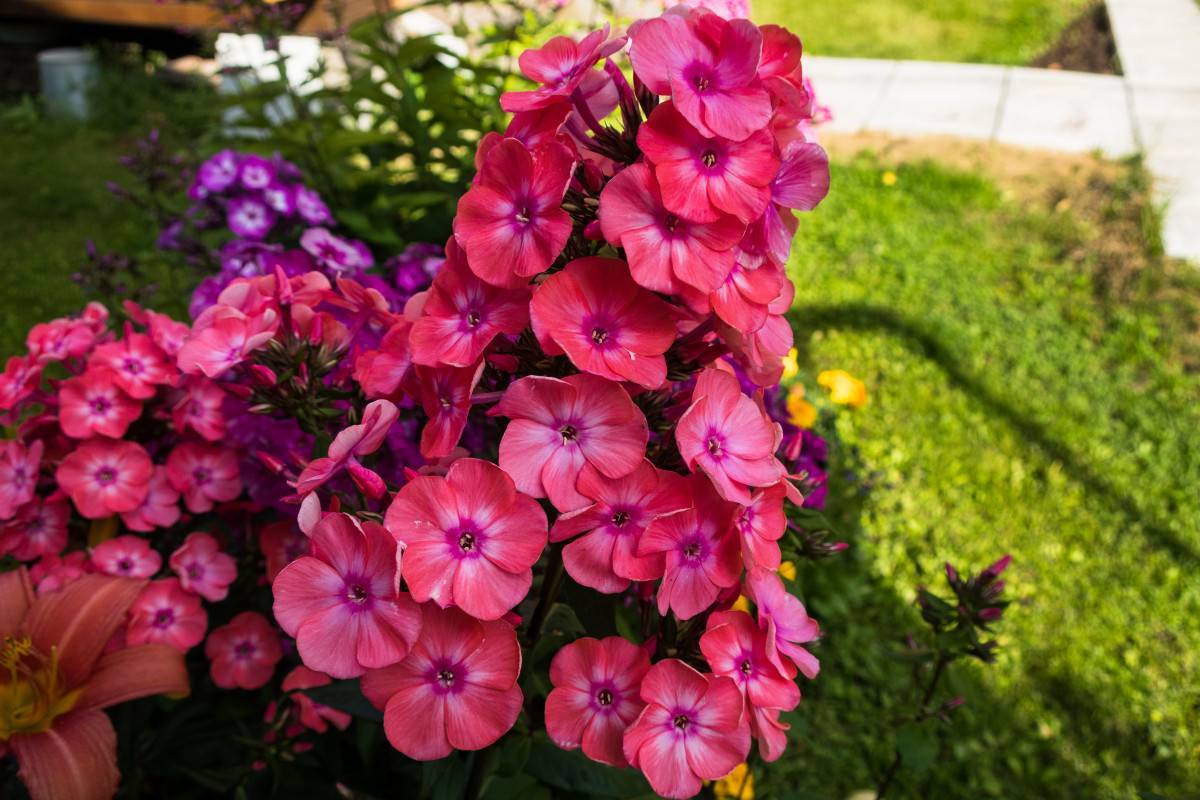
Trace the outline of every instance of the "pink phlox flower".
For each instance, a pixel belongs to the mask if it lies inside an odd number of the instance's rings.
[[[27,445],[20,441],[12,439],[2,439],[0,443],[0,521],[12,518],[20,508],[33,499],[38,480],[45,443],[39,439]]]
[[[774,571],[763,568],[754,568],[748,572],[745,588],[747,595],[755,603],[759,626],[767,632],[766,653],[772,664],[783,674],[793,677],[798,669],[806,678],[813,679],[819,674],[820,665],[818,659],[800,645],[817,640],[820,636],[819,624],[808,615],[801,601],[786,591],[782,581]]]
[[[275,167],[269,159],[255,154],[246,154],[242,158],[238,168],[238,179],[243,187],[252,191],[262,190],[270,186],[275,179],[276,173]]]
[[[178,576],[183,589],[198,595],[211,602],[219,602],[228,595],[229,587],[237,578],[236,560],[232,556],[222,551],[216,538],[205,532],[195,532],[188,535],[183,544],[172,553],[169,559],[170,568]]]
[[[770,97],[756,75],[763,46],[763,37],[756,25],[745,19],[725,21],[710,14],[701,23],[682,15],[666,14],[643,23],[633,32],[630,56],[636,74],[655,95],[670,95],[678,111],[701,133],[741,141],[768,126],[772,112]],[[719,41],[711,41],[706,33],[719,33]]]
[[[238,614],[228,623],[212,631],[205,644],[205,655],[210,661],[210,673],[215,685],[224,689],[257,689],[269,682],[283,654],[278,633],[267,618],[258,612],[245,611]]]
[[[690,470],[704,472],[725,499],[745,505],[751,502],[750,488],[774,485],[784,477],[785,471],[774,455],[781,438],[781,430],[751,398],[743,394],[737,378],[724,370],[710,368],[700,373],[693,391],[693,402],[677,424],[675,434],[680,453]]]
[[[251,240],[262,240],[275,225],[278,216],[268,205],[255,197],[242,196],[229,200],[226,209],[226,222],[230,230],[239,237]]]
[[[377,523],[359,522],[345,514],[335,513],[324,516],[311,531],[311,554],[297,558],[279,572],[273,583],[275,617],[285,632],[296,638],[298,651],[306,666],[339,678],[358,677],[369,669],[385,667],[404,658],[417,639],[421,626],[421,612],[409,595],[398,591],[402,554],[389,532]]]
[[[565,352],[578,369],[615,381],[629,380],[648,389],[658,388],[666,380],[666,363],[664,355],[674,341],[676,333],[674,307],[634,283],[624,262],[611,258],[589,257],[574,260],[541,284],[534,295],[531,307],[533,329],[547,354]]]
[[[300,246],[327,269],[336,274],[352,274],[372,266],[374,261],[366,251],[355,243],[338,237],[327,229],[322,227],[315,227],[307,230],[300,237]]]
[[[671,102],[658,105],[638,132],[637,139],[639,146],[653,164],[665,207],[679,217],[698,222],[716,222],[724,211],[747,223],[761,215],[771,198],[770,185],[781,165],[771,133],[759,129],[740,142],[703,135],[687,122]]]
[[[767,635],[747,612],[731,610],[713,613],[708,619],[705,633],[701,637],[700,648],[713,673],[734,679],[750,706],[782,710],[792,710],[800,703],[801,695],[798,686],[774,664],[767,654]]]
[[[153,581],[143,589],[130,608],[130,619],[126,631],[126,640],[129,646],[156,643],[168,645],[185,653],[203,640],[208,626],[208,620],[200,597],[184,590],[176,577]]]
[[[260,550],[264,556],[267,583],[273,582],[282,569],[300,557],[310,554],[310,540],[297,526],[295,522],[285,519],[268,523],[260,530],[258,540]]]
[[[215,504],[231,501],[237,498],[243,487],[241,479],[237,452],[231,448],[215,444],[198,442],[185,442],[174,447],[168,456],[166,464],[168,477],[172,486],[183,495],[186,507],[193,513],[202,513],[211,510]]]
[[[659,517],[691,508],[692,498],[688,481],[677,474],[657,469],[648,461],[643,461],[636,469],[621,478],[609,479],[589,464],[584,466],[577,482],[577,490],[590,500],[590,504],[560,515],[551,530],[550,541],[558,542],[585,533],[564,548],[562,556],[566,570],[578,583],[608,594],[624,591],[631,581],[649,581],[663,577],[664,559],[661,554],[638,555],[638,546],[647,528]]]
[[[35,587],[36,593],[40,596],[56,593],[91,572],[92,568],[87,553],[81,550],[76,550],[61,556],[51,553],[42,556],[29,570],[29,576]]]
[[[353,376],[368,397],[382,397],[395,395],[412,364],[410,341],[412,324],[406,320],[394,324],[383,337],[377,349],[362,352],[355,358]]]
[[[303,665],[298,665],[284,679],[281,685],[282,690],[289,693],[296,706],[300,722],[305,727],[317,733],[325,733],[331,724],[339,731],[345,730],[352,720],[352,716],[346,712],[335,709],[315,701],[301,690],[322,687],[330,684],[332,680],[328,675],[311,669]]]
[[[625,36],[609,38],[609,27],[607,23],[602,29],[591,32],[578,42],[568,36],[555,36],[539,48],[530,48],[523,51],[519,58],[520,71],[532,81],[541,85],[536,90],[506,92],[501,98],[501,108],[510,113],[535,110],[560,102],[564,98],[569,98],[591,72],[596,62],[620,50],[626,42]]]
[[[640,695],[646,706],[624,735],[623,750],[629,763],[644,773],[656,793],[669,798],[690,798],[702,789],[702,781],[721,779],[746,758],[750,742],[749,728],[743,717],[743,697],[734,681],[724,676],[706,676],[678,659],[657,662],[646,674],[641,684]]]
[[[797,227],[795,216],[787,209],[806,211],[814,209],[828,193],[830,181],[828,156],[819,144],[799,140],[791,143],[784,149],[781,167],[771,184],[771,203],[767,205],[761,217],[752,224],[747,235],[749,239],[759,242],[767,254],[779,265],[786,264]]]
[[[89,369],[83,374],[64,381],[59,385],[59,423],[64,433],[72,438],[85,439],[96,435],[119,438],[124,436],[130,424],[142,414],[142,403],[132,397],[118,385],[116,372],[107,366],[96,366]]]
[[[186,374],[202,373],[210,378],[220,377],[230,368],[240,363],[251,353],[263,346],[275,336],[278,326],[278,314],[272,309],[265,309],[251,317],[229,306],[218,305],[210,307],[197,321],[190,336],[177,354],[179,369]]]
[[[561,204],[574,170],[575,158],[564,145],[551,141],[530,149],[516,139],[504,139],[491,147],[472,187],[460,200],[453,225],[455,238],[464,251],[471,270],[484,281],[497,286],[515,288],[526,284],[529,278],[547,269],[562,250],[571,232],[571,219]]]
[[[778,568],[781,561],[781,554],[778,542],[786,531],[787,519],[783,504],[790,485],[784,480],[779,483],[753,493],[750,504],[740,508],[734,522],[741,540],[743,556],[748,565],[756,565],[772,569]]]
[[[59,485],[70,497],[81,515],[89,519],[100,519],[121,512],[132,511],[140,506],[148,493],[154,467],[145,449],[135,442],[97,437],[86,441],[64,458],[57,468],[55,476]]]
[[[627,766],[622,744],[625,731],[638,716],[645,704],[639,695],[640,683],[650,667],[650,656],[644,649],[617,635],[600,640],[591,637],[579,639],[561,648],[550,665],[550,678],[553,688],[546,699],[545,716],[547,733],[557,746],[570,750],[582,747],[584,754],[593,760],[617,767]]]
[[[162,567],[162,559],[160,554],[152,548],[146,540],[139,536],[123,535],[104,541],[90,549],[90,558],[97,571],[109,575],[134,578],[150,578]]]
[[[227,395],[219,384],[201,375],[192,375],[186,377],[180,385],[181,393],[171,410],[172,423],[176,431],[181,434],[191,430],[210,442],[218,442],[226,437],[226,420],[223,410]]]
[[[352,464],[360,466],[358,458],[374,453],[382,444],[388,432],[399,416],[399,409],[390,400],[380,399],[369,403],[363,411],[362,422],[350,426],[340,431],[329,446],[327,456],[313,460],[305,468],[295,483],[296,491],[303,496],[324,484],[344,468]]]
[[[166,466],[160,465],[154,467],[147,494],[141,504],[133,510],[120,513],[123,524],[131,530],[141,532],[150,532],[158,528],[166,528],[175,524],[181,516],[181,511],[178,505],[180,494],[171,484]]]
[[[733,215],[721,214],[712,222],[690,221],[670,212],[664,204],[659,185],[649,164],[638,163],[625,168],[605,186],[600,198],[599,219],[605,239],[625,250],[633,279],[643,287],[661,293],[678,294],[680,282],[710,293],[721,285],[733,268],[734,258],[733,246],[742,238],[744,227]]]
[[[40,382],[43,366],[32,356],[12,356],[6,362],[4,371],[0,375],[0,412],[10,411],[34,392]],[[0,415],[1,419],[7,415]]]
[[[88,324],[80,320],[62,318],[46,323],[39,323],[33,326],[27,335],[26,342],[30,357],[35,358],[39,364],[81,357],[90,351],[97,337],[96,331]]]
[[[512,727],[521,711],[523,695],[517,681],[521,666],[521,652],[513,626],[502,620],[480,622],[457,608],[442,609],[430,602],[422,607],[421,635],[406,658],[396,665],[367,673],[361,681],[362,691],[374,706],[383,710],[385,733],[391,745],[408,757],[423,761],[443,758],[455,750],[479,750],[495,742]]]
[[[793,334],[791,326],[782,312],[776,310],[783,303],[773,303],[768,308],[769,314],[760,328],[747,334],[727,325],[718,325],[718,332],[753,382],[760,387],[769,387],[778,384],[783,371],[783,360],[793,345]],[[784,286],[783,298],[790,304],[794,289],[788,281]]]
[[[68,543],[68,523],[70,516],[69,503],[59,494],[47,498],[35,498],[21,507],[12,519],[0,525],[0,555],[9,554],[20,561],[31,561],[42,556],[60,553]]]
[[[318,193],[314,190],[298,185],[295,189],[295,201],[297,211],[303,220],[310,225],[324,225],[333,222],[332,214]]]
[[[153,396],[158,386],[171,384],[175,378],[176,372],[174,366],[163,351],[145,334],[133,332],[127,329],[124,339],[97,347],[89,360],[89,367],[106,366],[114,371],[116,384],[132,397],[138,399],[146,399]]]
[[[563,379],[535,376],[521,378],[509,386],[498,404],[488,413],[510,418],[500,443],[499,464],[514,480],[519,490],[533,497],[548,497],[559,511],[569,511],[587,505],[589,500],[576,489],[576,482],[585,463],[589,463],[608,478],[619,478],[633,471],[643,460],[649,433],[645,417],[620,385],[594,375],[578,374]]]
[[[467,423],[472,404],[472,394],[483,372],[484,364],[480,363],[462,368],[416,366],[411,374],[410,392],[420,403],[428,418],[420,436],[420,454],[427,459],[438,459],[448,456],[457,447]]]
[[[532,583],[532,567],[547,544],[547,515],[533,498],[518,492],[508,474],[492,463],[472,458],[455,460],[444,477],[418,476],[402,487],[384,516],[387,529],[404,548],[403,576],[417,602],[432,600],[442,607],[457,606],[478,619],[497,620],[523,600]]]

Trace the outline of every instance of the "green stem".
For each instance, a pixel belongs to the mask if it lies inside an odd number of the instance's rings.
[[[939,655],[930,681],[923,695],[918,711],[917,719],[922,719],[929,704],[944,673],[945,668],[951,659],[943,653]],[[900,753],[896,752],[894,757],[876,791],[876,800],[883,800],[901,765],[901,758]]]
[[[529,643],[536,642],[540,636],[547,616],[558,595],[564,576],[564,569],[561,546],[555,546],[550,552],[550,560],[542,583],[538,602],[530,619],[530,624],[526,634]]]
[[[499,760],[499,748],[493,745],[475,753],[469,778],[463,795],[466,800],[480,800],[483,795],[492,774],[495,770]]]

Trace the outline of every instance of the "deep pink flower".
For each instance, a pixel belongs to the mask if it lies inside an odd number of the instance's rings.
[[[99,572],[110,575],[134,578],[150,578],[161,568],[162,559],[159,553],[153,549],[145,539],[131,535],[123,535],[103,542],[90,549],[91,562]]]
[[[672,306],[634,283],[624,262],[611,258],[589,257],[574,260],[541,284],[534,295],[530,311],[534,330],[548,354],[565,351],[578,369],[616,381],[630,380],[648,389],[658,388],[667,378],[664,354],[675,340],[675,311]]]
[[[236,615],[229,623],[210,632],[205,645],[205,654],[210,661],[210,672],[214,683],[220,688],[258,689],[270,681],[276,665],[282,658],[283,654],[277,631],[262,614],[252,611],[245,611]]]
[[[442,607],[457,606],[478,619],[497,620],[525,597],[532,583],[532,568],[547,543],[547,520],[544,512],[534,499],[518,492],[509,476],[493,463],[466,457],[453,462],[445,476],[421,476],[411,479],[397,494],[385,517],[385,526],[404,549],[402,574],[417,602],[432,600]]]
[[[468,264],[476,275],[493,285],[514,288],[526,284],[529,278],[547,269],[562,250],[573,226],[569,216],[560,206],[574,168],[574,158],[566,147],[556,142],[547,142],[530,150],[517,139],[504,139],[490,149],[471,189],[460,199],[453,225],[455,238],[466,253]]]
[[[520,671],[521,653],[513,627],[503,620],[481,622],[454,608],[442,609],[429,602],[422,607],[421,636],[402,663],[367,673],[361,681],[362,691],[373,704],[384,711],[384,729],[390,744],[406,756],[419,760],[435,760],[449,755],[453,750],[480,750],[496,741],[513,726],[521,710],[524,695],[516,682]]]
[[[447,246],[447,258],[434,280],[424,303],[421,318],[414,323],[410,336],[413,358],[416,363],[431,366],[441,364],[460,367],[473,365],[495,337],[500,334],[517,335],[526,327],[529,317],[529,293],[526,289],[508,290],[495,287],[479,279],[468,267],[456,243],[452,239]]]
[[[745,505],[751,502],[750,487],[764,487],[778,483],[786,472],[774,455],[781,433],[779,428],[752,399],[743,394],[736,376],[711,367],[700,374],[693,391],[693,402],[678,422],[675,433],[680,453],[690,469],[704,471],[725,499]]]
[[[670,212],[665,206],[658,184],[649,165],[638,163],[624,169],[605,186],[600,199],[599,218],[604,236],[610,243],[624,248],[633,279],[646,289],[669,294],[678,293],[680,281],[703,292],[711,292],[719,287],[733,268],[734,256],[733,247],[742,237],[744,226],[732,215],[719,215],[715,221],[706,223],[690,221]]]
[[[211,602],[219,602],[228,595],[229,587],[237,577],[236,559],[221,550],[219,543],[212,535],[204,532],[195,532],[188,535],[182,545],[172,553],[169,559],[169,565],[179,578],[182,589],[197,594]]]
[[[329,676],[299,664],[284,679],[281,685],[282,690],[289,693],[298,710],[300,724],[317,733],[325,733],[330,723],[339,730],[345,730],[352,720],[352,716],[344,711],[340,711],[315,701],[301,690],[321,687],[329,684],[333,681]]]
[[[818,659],[800,645],[814,641],[821,635],[818,623],[808,615],[801,601],[787,592],[782,581],[774,571],[763,568],[754,568],[749,571],[745,586],[747,594],[756,606],[759,626],[767,632],[766,654],[774,666],[785,675],[794,676],[797,669],[809,679],[815,678],[819,672],[820,666]]]
[[[91,325],[80,320],[62,318],[46,323],[38,323],[31,328],[26,338],[26,343],[30,356],[42,363],[80,357],[88,353],[96,339],[96,332]]]
[[[265,568],[267,581],[272,583],[283,568],[300,557],[310,555],[310,539],[299,530],[295,521],[287,519],[281,519],[267,524],[260,530],[258,540],[260,550],[263,554],[266,562]]]
[[[122,390],[116,381],[116,373],[108,367],[95,367],[88,370],[82,375],[64,381],[59,387],[59,422],[64,434],[77,439],[84,439],[98,435],[121,439],[129,425],[141,415],[142,404]]]
[[[127,332],[124,339],[97,347],[89,360],[89,367],[106,366],[114,371],[116,384],[132,397],[138,399],[146,399],[154,396],[157,386],[170,384],[174,380],[175,371],[164,353],[146,334]]]
[[[650,667],[649,654],[642,648],[617,635],[602,639],[582,638],[565,646],[555,655],[550,668],[550,680],[554,687],[547,697],[545,711],[546,730],[552,741],[561,748],[570,750],[582,747],[584,754],[596,761],[618,767],[627,766],[622,746],[624,732],[645,706],[639,695],[640,682]]]
[[[6,362],[4,372],[0,374],[0,411],[9,411],[30,395],[37,386],[41,378],[43,368],[33,356],[20,357],[14,355]]]
[[[181,434],[191,429],[209,442],[220,442],[226,435],[226,421],[223,409],[227,394],[216,382],[202,376],[193,375],[186,378],[181,387],[183,392],[172,409],[172,420],[175,430]]]
[[[461,368],[416,366],[412,372],[411,393],[420,403],[428,418],[420,439],[420,452],[425,459],[438,459],[449,455],[458,444],[467,423],[471,405],[471,395],[482,374],[484,365],[481,361],[478,365]]]
[[[355,361],[353,376],[368,397],[372,398],[390,396],[396,392],[412,365],[412,360],[410,343],[411,323],[404,320],[393,325],[383,337],[377,350],[366,351],[360,354]]]
[[[298,494],[308,494],[332,478],[346,466],[358,463],[357,458],[376,452],[382,444],[388,432],[398,417],[399,411],[395,404],[385,399],[371,401],[363,410],[362,422],[349,426],[337,434],[329,446],[327,456],[313,460],[304,469],[295,484]]]
[[[130,646],[152,643],[162,643],[186,652],[203,640],[208,626],[207,616],[199,597],[184,590],[176,577],[153,581],[144,588],[130,608],[130,619],[126,632],[126,642]]]
[[[499,464],[514,480],[518,489],[533,497],[548,497],[559,511],[569,511],[588,504],[588,499],[576,489],[576,481],[585,463],[589,463],[608,478],[619,478],[630,473],[643,461],[648,435],[646,419],[621,386],[593,375],[579,374],[562,379],[536,376],[525,377],[510,385],[500,401],[488,414],[511,418],[500,442]]]
[[[640,695],[646,706],[624,735],[623,750],[629,763],[643,772],[656,793],[668,798],[688,798],[698,793],[704,780],[719,780],[744,760],[749,750],[750,738],[748,726],[743,719],[743,698],[732,679],[721,676],[707,677],[678,659],[668,659],[655,664],[646,674],[641,684]]]
[[[630,581],[649,581],[661,577],[665,568],[662,554],[642,556],[637,553],[638,545],[647,527],[658,517],[691,508],[692,499],[687,480],[677,474],[657,469],[648,461],[643,461],[634,471],[618,479],[607,478],[590,465],[584,465],[577,483],[578,491],[593,502],[583,507],[560,515],[551,530],[550,540],[557,543],[586,531],[584,536],[566,545],[562,555],[566,571],[579,583],[605,593],[618,593],[628,588]]]
[[[133,510],[121,513],[122,522],[131,530],[142,532],[150,532],[156,529],[169,527],[177,522],[181,515],[178,503],[180,495],[171,484],[165,466],[158,465],[154,467],[147,494],[141,504]]]
[[[780,301],[772,303],[766,320],[760,328],[747,334],[727,325],[718,325],[718,332],[742,365],[751,381],[762,387],[773,386],[779,382],[783,369],[783,359],[793,345],[793,332],[789,322],[777,308],[781,307],[785,310],[791,299],[794,291],[790,282],[786,282]]]
[[[86,551],[76,550],[61,557],[55,554],[47,554],[40,558],[29,570],[29,575],[35,586],[39,596],[58,592],[90,572],[91,568]]]
[[[830,180],[828,156],[819,144],[800,140],[789,143],[784,149],[782,163],[778,173],[771,183],[771,199],[762,216],[751,225],[748,237],[759,241],[776,263],[782,266],[787,261],[797,226],[795,216],[786,209],[808,211],[816,207],[828,193]]]
[[[65,457],[58,467],[55,476],[59,485],[71,498],[80,514],[89,519],[99,519],[120,512],[132,511],[140,506],[147,495],[154,467],[146,451],[138,443],[104,438],[94,438],[86,441]]]
[[[8,553],[19,561],[30,561],[39,557],[59,553],[65,548],[68,540],[67,524],[71,513],[68,502],[58,492],[50,498],[35,498],[21,507],[13,519],[0,525],[0,555]]]
[[[39,439],[27,446],[18,440],[3,439],[0,443],[0,521],[14,517],[20,507],[32,500],[36,488],[44,447],[43,441]]]
[[[520,71],[529,79],[542,85],[536,90],[506,92],[501,98],[501,107],[509,113],[541,109],[569,98],[589,74],[596,62],[621,49],[625,42],[625,37],[608,38],[610,29],[606,24],[603,29],[591,32],[578,42],[568,36],[554,36],[541,47],[523,50],[519,58]]]
[[[275,617],[285,632],[296,638],[298,652],[306,665],[340,679],[361,676],[366,670],[384,667],[405,658],[420,632],[420,611],[409,595],[399,592],[397,544],[382,526],[369,522],[359,523],[347,514],[328,514],[317,523],[311,534],[312,554],[298,558],[280,571],[273,583]]]
[[[653,164],[666,209],[680,216],[698,222],[714,222],[726,211],[746,223],[761,215],[771,199],[771,184],[781,166],[770,131],[760,129],[741,142],[703,135],[684,119],[671,102],[658,106],[637,132],[638,145]]]
[[[214,444],[195,442],[186,442],[176,446],[168,456],[166,465],[168,476],[172,486],[183,495],[186,506],[193,513],[201,513],[211,510],[216,503],[230,501],[238,497],[242,490],[237,453],[233,449]]]
[[[267,310],[252,317],[228,307],[214,305],[221,310],[210,316],[203,327],[198,320],[189,338],[180,349],[177,358],[179,369],[186,374],[202,373],[211,379],[219,377],[232,367],[240,363],[251,353],[264,345],[274,337],[278,323],[277,316],[273,310]]]
[[[630,56],[636,74],[653,93],[670,96],[679,112],[705,136],[717,135],[739,142],[768,126],[772,111],[769,94],[756,75],[762,49],[762,34],[751,21],[743,19],[719,22],[719,41],[710,42],[697,31],[693,22],[683,15],[667,14],[639,25],[633,34]]]
[[[723,284],[706,297],[707,303],[723,322],[746,334],[750,334],[761,329],[767,322],[772,304],[790,287],[786,273],[782,267],[767,259],[756,259],[762,262],[758,267],[751,267],[744,263],[750,260],[746,253],[740,252],[733,269]],[[701,303],[697,303],[692,296],[685,296],[691,306],[700,311],[706,310]]]
[[[741,538],[743,555],[747,565],[755,565],[777,570],[781,561],[781,554],[778,542],[786,532],[787,521],[784,505],[788,487],[782,482],[753,493],[750,505],[742,506],[735,519],[735,526]]]
[[[274,211],[263,202],[251,196],[241,196],[230,200],[226,209],[226,221],[230,230],[239,237],[251,240],[262,240],[275,224],[276,218]]]
[[[300,241],[301,247],[328,269],[337,274],[354,273],[372,266],[373,260],[370,255],[354,243],[341,238],[322,227],[315,227],[307,230],[301,235]]]
[[[722,590],[735,586],[738,582],[742,567],[737,537],[732,530],[732,517],[736,507],[721,500],[701,478],[691,479],[694,508],[660,517],[653,522],[642,536],[638,549],[639,555],[665,554],[665,573],[658,590],[658,606],[661,614],[666,614],[669,608],[680,619],[687,619],[705,610],[717,599]]]
[[[708,619],[705,633],[701,637],[700,646],[706,660],[715,674],[728,676],[738,684],[750,704],[759,707],[787,710],[794,709],[801,699],[797,685],[780,671],[767,656],[767,637],[750,615],[742,611],[724,611],[712,614]]]

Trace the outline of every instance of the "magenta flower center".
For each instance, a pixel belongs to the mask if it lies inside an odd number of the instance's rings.
[[[608,338],[608,331],[600,327],[594,327],[591,332],[591,338],[594,343],[598,345],[603,345]]]
[[[673,719],[673,726],[680,731],[686,731],[690,724],[690,718],[685,714],[676,714]]]
[[[243,641],[238,643],[234,649],[234,653],[239,660],[249,660],[255,654],[256,648],[253,642],[249,641]]]
[[[103,397],[97,397],[92,400],[91,407],[94,414],[101,415],[107,413],[111,407],[111,405],[108,399]]]
[[[578,437],[578,431],[575,426],[569,424],[565,424],[560,427],[559,431],[564,445],[576,441]]]
[[[155,628],[164,629],[171,626],[175,620],[175,616],[173,610],[168,608],[164,608],[156,612],[153,622]]]
[[[128,558],[124,558],[119,560],[116,565],[119,572],[127,573],[131,571],[133,567],[133,562]]]
[[[476,310],[472,309],[466,314],[465,319],[466,323],[469,328],[474,328],[478,326],[481,320],[481,314]]]
[[[451,662],[447,660],[443,660],[432,666],[426,676],[431,689],[437,694],[441,695],[460,692],[465,688],[465,682],[467,675],[467,670],[461,662]]]
[[[708,168],[712,168],[717,164],[718,158],[716,153],[711,150],[707,150],[702,154],[701,159],[702,163]]]
[[[739,668],[741,673],[745,676],[749,677],[753,671],[753,666],[751,660],[748,658],[744,658]]]
[[[626,525],[630,518],[629,512],[625,510],[618,510],[612,515],[611,522],[614,527],[620,528]]]
[[[676,215],[668,213],[664,220],[664,226],[668,232],[674,232],[679,225],[679,219]]]
[[[211,472],[208,468],[202,467],[198,467],[194,469],[192,474],[194,483],[197,485],[203,485],[207,483],[211,480]]]
[[[192,562],[187,566],[186,570],[188,577],[193,580],[199,580],[203,578],[205,571],[204,566],[197,562]]]
[[[454,676],[453,672],[447,669],[443,669],[438,672],[437,679],[440,685],[446,688],[452,687],[454,683]]]
[[[516,221],[522,224],[528,224],[532,218],[532,213],[527,203],[519,206],[519,207],[515,216]]]
[[[103,486],[108,486],[112,484],[117,480],[118,472],[113,466],[103,466],[95,472],[94,477],[97,483]]]
[[[714,432],[710,432],[709,436],[706,443],[706,447],[710,455],[714,458],[721,458],[723,451],[723,438]]]
[[[596,694],[595,698],[598,705],[602,707],[609,707],[613,704],[615,699],[614,694],[611,689],[606,687],[600,689]]]
[[[360,585],[356,583],[348,587],[346,595],[347,599],[354,603],[361,605],[368,599],[368,592]]]
[[[468,553],[474,551],[476,544],[476,539],[475,535],[469,532],[463,532],[458,539],[458,546],[464,553]]]
[[[132,375],[137,375],[144,371],[144,367],[141,361],[133,357],[129,357],[124,360],[122,366],[124,371]]]

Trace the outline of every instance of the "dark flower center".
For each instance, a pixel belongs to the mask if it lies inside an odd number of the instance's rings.
[[[693,80],[694,86],[696,90],[701,92],[705,91],[709,88],[710,84],[708,77],[701,75],[696,75]]]
[[[722,445],[720,440],[715,437],[711,437],[707,442],[707,448],[710,454],[714,456],[720,456],[722,452]]]
[[[470,310],[465,317],[468,327],[474,328],[479,324],[481,317],[478,311],[474,310]]]
[[[560,434],[564,444],[575,441],[578,436],[578,432],[574,426],[568,424],[562,426],[560,429]]]
[[[614,698],[612,692],[608,689],[602,689],[597,695],[597,701],[600,706],[608,706],[612,704]]]
[[[677,216],[673,214],[667,214],[665,220],[665,227],[670,232],[674,232],[679,224],[679,220]]]
[[[198,485],[203,485],[210,481],[211,477],[211,471],[204,467],[198,467],[193,472],[193,480]]]
[[[692,543],[685,546],[683,550],[684,556],[689,559],[695,559],[701,554],[701,546],[697,543]]]
[[[710,150],[704,152],[701,159],[704,165],[709,168],[714,167],[718,159],[716,153]]]
[[[449,409],[453,406],[453,402],[451,398],[447,397],[442,397],[438,400],[443,409]]]
[[[741,663],[740,667],[740,671],[745,675],[749,676],[752,672],[753,668],[750,660],[746,659]]]
[[[106,398],[96,398],[92,401],[91,405],[93,412],[97,414],[105,414],[111,407],[109,400]]]
[[[683,714],[679,714],[674,717],[673,724],[675,728],[681,731],[686,730],[690,723],[690,720],[688,716]]]
[[[238,658],[242,659],[246,659],[253,655],[256,649],[253,643],[244,641],[235,646],[235,653]]]
[[[612,519],[612,524],[616,527],[622,527],[629,521],[630,517],[629,512],[622,510],[613,514]]]
[[[350,586],[347,592],[347,598],[352,602],[360,604],[364,602],[367,598],[367,591],[361,585],[355,584]]]
[[[607,330],[597,327],[592,330],[591,335],[592,341],[598,345],[604,344],[608,336]]]
[[[463,532],[459,538],[458,545],[463,552],[472,552],[476,546],[476,538],[474,534],[467,532]]]
[[[442,669],[437,674],[437,680],[442,686],[448,688],[454,685],[455,679],[454,673],[448,669]]]
[[[95,478],[98,483],[103,486],[109,485],[115,482],[118,475],[117,470],[110,466],[106,466],[99,469],[95,474]]]
[[[123,367],[126,372],[133,375],[140,374],[143,370],[143,366],[140,360],[132,358],[128,358],[123,361]]]
[[[153,623],[156,628],[164,628],[168,627],[173,623],[175,618],[173,610],[169,609],[162,609],[156,612]]]
[[[517,221],[523,224],[528,224],[531,220],[531,212],[528,206],[522,206],[515,216]]]
[[[203,577],[205,571],[202,565],[193,562],[187,567],[186,571],[190,579],[199,579]]]
[[[128,572],[132,570],[133,566],[132,562],[129,558],[125,558],[117,561],[117,567],[120,572]]]

